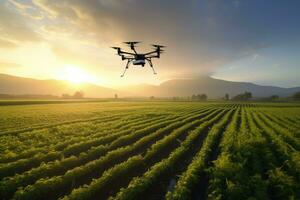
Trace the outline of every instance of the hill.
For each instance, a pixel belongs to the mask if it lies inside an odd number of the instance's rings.
[[[255,97],[265,97],[276,94],[282,97],[287,97],[298,91],[300,91],[300,87],[290,88],[285,88],[273,86],[263,86],[251,83],[243,82],[235,82],[217,79],[209,77],[201,77],[194,79],[175,79],[164,82],[157,86],[151,85],[138,85],[125,88],[129,91],[133,92],[137,95],[144,96],[142,95],[148,94],[147,96],[171,97],[176,96],[190,96],[194,94],[205,93],[211,98],[218,98],[223,97],[227,92],[230,96],[234,96],[240,93],[247,91],[251,92]]]
[[[26,94],[27,95],[53,95],[60,96],[65,93],[72,95],[76,91],[83,90],[86,97],[113,97],[115,93],[119,93],[116,90],[91,84],[86,84],[71,85],[68,81],[56,80],[40,80],[20,77],[3,74],[0,74],[0,94],[22,95]]]
[[[175,79],[163,82],[159,85],[142,84],[120,88],[118,90],[92,84],[83,84],[75,85],[71,84],[67,81],[57,80],[41,80],[19,77],[4,74],[0,74],[0,94],[25,95],[53,95],[60,96],[64,93],[72,94],[76,91],[80,90],[84,91],[86,97],[93,97],[97,98],[106,97],[113,97],[116,92],[119,96],[146,97],[152,96],[161,97],[169,97],[178,96],[183,97],[190,96],[194,94],[204,93],[208,95],[209,98],[218,98],[223,97],[227,92],[230,96],[234,96],[240,93],[247,91],[251,92],[256,97],[267,97],[276,94],[282,97],[290,96],[296,92],[300,91],[300,87],[290,88],[286,88],[271,86],[263,86],[251,83],[243,82],[235,82],[217,79],[209,77],[201,77],[194,79]]]

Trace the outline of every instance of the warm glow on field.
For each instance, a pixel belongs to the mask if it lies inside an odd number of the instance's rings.
[[[87,72],[83,70],[79,67],[75,66],[67,66],[64,70],[61,78],[65,80],[70,81],[72,83],[78,84],[79,83],[89,82],[93,82],[93,80],[92,76],[87,73]]]

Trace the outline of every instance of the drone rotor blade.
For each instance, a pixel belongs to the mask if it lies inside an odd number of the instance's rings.
[[[167,46],[160,45],[152,44],[153,47],[158,48],[165,48]]]
[[[135,44],[140,43],[140,41],[131,41],[127,42],[123,42],[126,44],[133,44],[131,43]]]
[[[124,42],[125,44],[130,45],[135,45],[141,42],[135,41],[132,42]]]

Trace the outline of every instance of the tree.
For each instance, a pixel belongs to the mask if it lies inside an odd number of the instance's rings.
[[[173,101],[178,101],[179,99],[180,98],[175,96],[171,99],[173,99]]]
[[[229,94],[227,92],[224,97],[224,100],[228,101],[229,99]]]
[[[115,94],[114,97],[116,99],[118,99],[118,94]]]
[[[246,92],[248,91],[245,92],[241,94],[239,94],[232,98],[233,100],[240,101],[246,101],[252,98],[252,93],[250,92]]]
[[[83,91],[76,91],[73,96],[73,98],[79,99],[84,97],[84,95]]]
[[[207,95],[205,94],[196,94],[198,95],[193,94],[191,98],[192,100],[205,101],[207,100]]]
[[[206,101],[207,99],[207,95],[205,94],[202,94],[198,95],[199,100],[202,101]]]
[[[196,100],[197,98],[195,94],[193,94],[191,98],[192,100]]]
[[[272,95],[268,98],[271,98],[269,99],[273,101],[279,99],[279,96],[277,95]]]
[[[252,93],[251,92],[247,92],[247,90],[244,94],[245,101],[246,100],[253,98],[252,97]]]
[[[300,100],[300,92],[296,92],[295,94],[294,92],[293,99],[298,100]]]
[[[63,95],[62,93],[62,98],[69,99],[67,98],[71,98],[71,95],[70,95],[66,93],[64,93]]]

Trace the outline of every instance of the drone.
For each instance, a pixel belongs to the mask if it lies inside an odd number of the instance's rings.
[[[164,52],[163,48],[166,46],[153,44],[151,45],[154,47],[154,51],[142,54],[143,53],[138,53],[135,48],[137,46],[135,45],[141,42],[123,42],[126,44],[130,47],[133,52],[128,52],[122,51],[120,47],[112,47],[112,48],[117,50],[117,55],[121,56],[122,61],[123,60],[127,60],[127,63],[125,68],[121,76],[122,77],[125,75],[126,71],[129,67],[130,63],[132,63],[134,65],[139,65],[143,67],[145,66],[146,62],[147,61],[152,69],[153,70],[153,74],[157,74],[153,66],[151,58],[159,58],[163,51]]]

